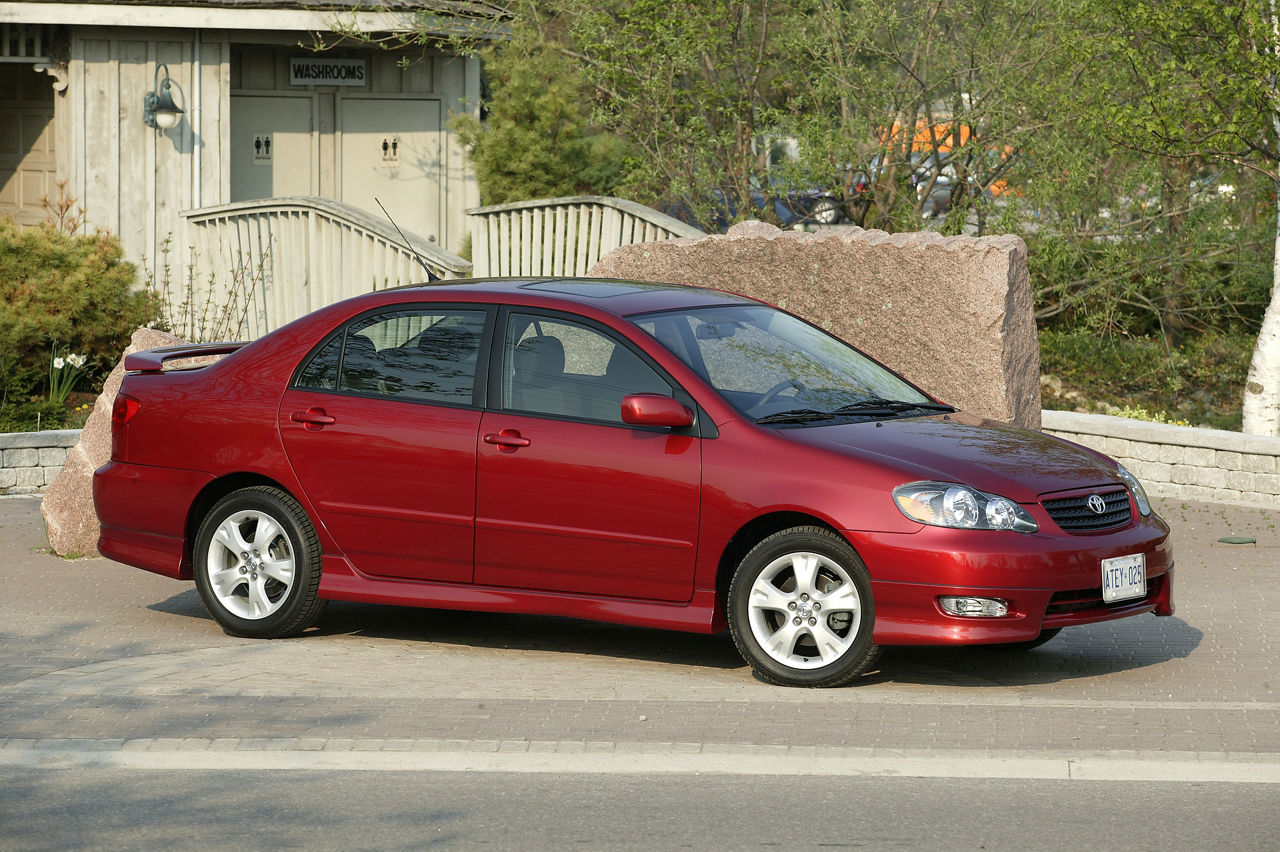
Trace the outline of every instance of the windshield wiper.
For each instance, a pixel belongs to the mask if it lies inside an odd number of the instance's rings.
[[[921,402],[917,403],[879,398],[867,398],[854,403],[847,404],[829,412],[808,408],[792,409],[758,418],[753,422],[760,424],[804,423],[828,420],[844,415],[855,415],[888,417],[918,410],[937,412],[954,412],[956,408],[945,404],[929,402]]]
[[[943,412],[955,412],[955,407],[946,404],[929,402],[911,402],[885,399],[873,397],[838,407],[832,414],[846,414],[889,415],[914,410],[919,410]]]
[[[756,424],[802,423],[834,419],[835,414],[814,409],[804,408],[788,410],[754,419]]]

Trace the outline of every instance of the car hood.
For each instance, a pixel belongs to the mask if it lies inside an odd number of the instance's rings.
[[[1120,483],[1113,466],[1103,456],[1085,448],[1042,433],[957,413],[945,418],[941,416],[827,425],[786,430],[787,438],[898,468],[908,477],[961,483],[1024,503],[1036,502],[1039,495],[1059,491]]]

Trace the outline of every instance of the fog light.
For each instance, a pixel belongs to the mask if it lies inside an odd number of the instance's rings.
[[[1002,617],[1008,615],[1008,607],[1007,602],[999,599],[962,596],[946,596],[938,598],[942,609],[949,614],[964,617]]]

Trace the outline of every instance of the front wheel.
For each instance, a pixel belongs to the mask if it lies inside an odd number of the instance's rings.
[[[204,517],[197,535],[193,556],[196,585],[208,612],[229,634],[257,638],[276,638],[299,634],[317,620],[325,602],[317,596],[321,572],[320,547],[316,531],[300,504],[288,494],[274,487],[260,486],[238,490],[220,499]]]
[[[822,527],[797,527],[773,534],[754,547],[739,564],[730,585],[727,610],[731,633],[741,654],[761,679],[783,686],[830,687],[845,685],[872,667],[881,650],[871,641],[874,613],[869,574],[856,552],[840,536]]]

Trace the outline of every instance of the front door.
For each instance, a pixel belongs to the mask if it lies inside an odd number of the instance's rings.
[[[382,217],[379,201],[401,228],[435,243],[443,242],[442,202],[445,177],[440,122],[440,104],[438,100],[382,98],[347,96],[340,100],[340,200]]]
[[[233,95],[230,100],[230,164],[231,202],[317,194],[315,141],[313,134],[314,96]]]
[[[672,394],[672,386],[646,360],[609,331],[555,316],[512,313],[507,320],[502,367],[501,410],[486,411],[481,422],[477,477],[476,584],[676,602],[688,601],[692,594],[698,523],[702,439],[666,429],[632,427],[621,423],[620,404],[624,394],[642,392]]]
[[[10,215],[22,226],[35,226],[47,220],[42,198],[57,203],[54,107],[54,95],[50,77],[33,69],[31,65],[0,63],[0,216]]]

